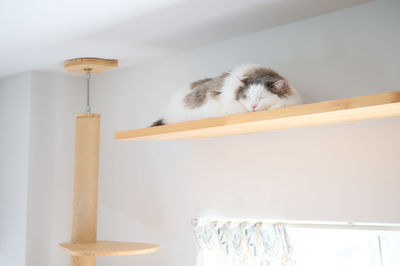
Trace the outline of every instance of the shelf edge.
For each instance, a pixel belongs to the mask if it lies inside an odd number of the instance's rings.
[[[147,128],[117,132],[115,134],[115,140],[157,140],[180,139],[189,139],[215,137],[229,135],[247,134],[265,131],[321,125],[373,119],[395,116],[400,115],[400,91],[386,93],[314,103],[258,112],[233,115],[229,116],[212,118]]]
[[[129,242],[107,241],[98,241],[94,243],[74,243],[68,242],[60,243],[59,246],[62,249],[70,253],[70,255],[79,256],[96,256],[94,257],[103,256],[119,256],[136,255],[140,255],[155,252],[159,250],[159,246],[155,244],[150,244]]]

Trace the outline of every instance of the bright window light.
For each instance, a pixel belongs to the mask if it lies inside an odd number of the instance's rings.
[[[368,230],[346,229],[301,228],[289,227],[289,233],[294,251],[297,266],[396,266],[400,266],[400,231],[384,231]]]

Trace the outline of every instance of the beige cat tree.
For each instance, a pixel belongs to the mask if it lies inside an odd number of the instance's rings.
[[[75,155],[74,178],[72,215],[72,223],[71,242],[61,243],[60,247],[70,253],[70,266],[94,266],[96,263],[96,256],[111,256],[134,255],[148,253],[158,250],[158,245],[139,243],[107,241],[97,241],[97,212],[98,190],[99,145],[100,135],[100,114],[92,114],[90,108],[90,81],[91,73],[99,73],[118,66],[118,61],[95,58],[80,58],[66,61],[64,66],[66,70],[71,72],[86,73],[87,81],[87,96],[86,113],[76,115]]]
[[[400,91],[385,93],[302,105],[283,108],[200,120],[154,127],[117,132],[115,134],[115,140],[157,140],[180,139],[191,139],[253,133],[258,132],[302,127],[383,118],[387,117],[400,116]],[[118,65],[118,61],[93,58],[82,58],[65,61],[65,70],[73,72],[86,73],[87,79],[87,100],[86,113],[76,115],[76,122],[74,187],[71,242],[59,244],[60,246],[71,254],[71,266],[95,266],[96,256],[108,256],[131,255],[153,252],[158,250],[158,246],[153,244],[132,243],[126,242],[98,241],[96,236],[97,228],[97,202],[98,180],[99,140],[100,114],[90,114],[89,95],[89,85],[91,73],[99,73]]]

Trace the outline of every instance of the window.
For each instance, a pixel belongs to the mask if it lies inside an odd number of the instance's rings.
[[[294,251],[297,266],[396,266],[400,266],[400,231],[385,231],[358,229],[337,229],[315,228],[304,228],[293,226],[289,226],[289,233]]]

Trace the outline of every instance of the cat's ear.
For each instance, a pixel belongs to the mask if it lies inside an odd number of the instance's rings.
[[[247,85],[248,79],[248,77],[246,76],[242,77],[238,77],[238,79],[244,84],[242,85]]]
[[[272,85],[279,94],[285,94],[287,91],[288,85],[286,80],[282,79],[280,80],[279,80],[272,84]]]

